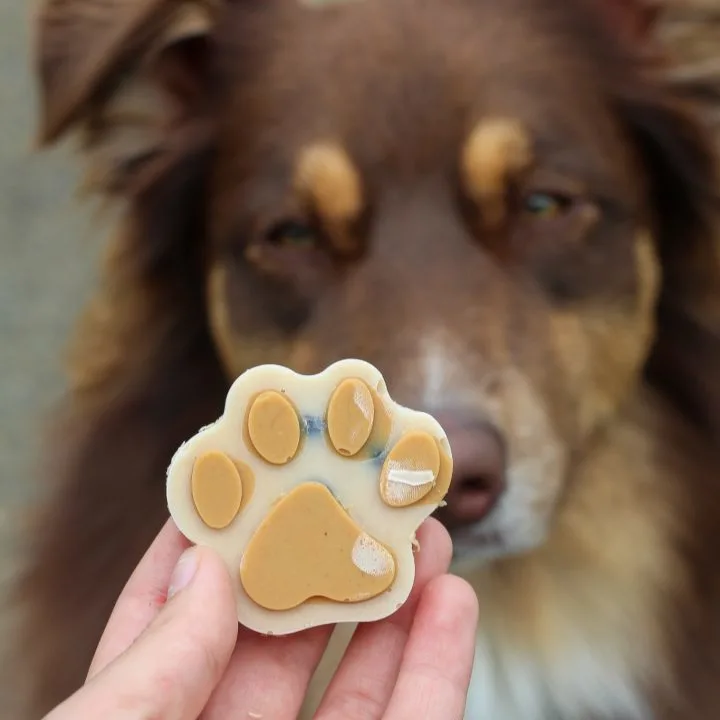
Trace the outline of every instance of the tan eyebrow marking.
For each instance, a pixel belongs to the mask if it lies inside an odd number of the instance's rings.
[[[639,312],[643,314],[648,313],[656,302],[660,291],[661,277],[660,263],[656,249],[655,239],[649,229],[643,228],[636,233],[635,240],[635,254],[640,282],[640,291],[638,295],[638,302]]]
[[[300,154],[295,176],[295,187],[302,201],[310,204],[326,226],[333,242],[342,250],[351,250],[356,243],[350,233],[350,225],[359,219],[363,210],[363,195],[361,178],[353,163],[347,154],[340,146],[328,143],[319,143],[306,147]]]
[[[486,225],[495,227],[503,222],[507,212],[506,195],[510,178],[526,169],[532,161],[532,150],[529,135],[519,121],[505,118],[492,118],[480,122],[469,135],[462,153],[461,164],[462,180],[471,199],[480,205]]]

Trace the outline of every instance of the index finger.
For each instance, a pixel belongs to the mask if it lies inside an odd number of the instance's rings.
[[[171,518],[163,527],[139,563],[119,596],[107,625],[99,643],[88,673],[87,679],[92,678],[124,652],[148,626],[166,602],[168,588],[172,572],[180,556],[191,544],[180,532]]]
[[[385,715],[385,720],[413,720],[418,717],[427,720],[462,720],[472,671],[478,619],[478,599],[472,587],[459,577],[445,575],[432,580],[422,595],[405,651],[398,679]]]

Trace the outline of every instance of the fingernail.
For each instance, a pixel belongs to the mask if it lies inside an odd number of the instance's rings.
[[[185,551],[179,559],[172,573],[167,595],[168,599],[172,597],[187,586],[195,575],[198,566],[197,553],[197,549],[193,547]]]

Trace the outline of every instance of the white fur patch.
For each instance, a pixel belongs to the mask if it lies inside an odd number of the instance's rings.
[[[578,637],[575,644],[565,647],[553,664],[544,663],[541,659],[492,641],[487,634],[482,634],[477,642],[474,668],[466,705],[465,720],[575,720],[591,717],[595,720],[651,720],[651,715],[634,679],[628,671],[622,652],[611,647],[609,643],[601,647],[587,645],[584,637]]]
[[[494,417],[501,412],[501,404],[487,393],[485,385],[492,384],[496,373],[478,373],[478,369],[468,365],[469,352],[465,346],[445,330],[434,328],[423,333],[419,340],[418,363],[422,385],[421,398],[424,407],[433,410],[445,408],[470,409],[475,408],[485,413],[490,417]]]
[[[447,388],[447,382],[449,370],[455,363],[453,359],[447,355],[446,345],[442,343],[440,338],[432,336],[422,338],[421,366],[423,377],[423,402],[426,407],[432,408],[441,406],[447,402],[444,392]]]
[[[502,431],[507,443],[507,465],[505,491],[489,515],[476,524],[461,529],[453,533],[455,556],[460,560],[471,555],[475,561],[522,553],[537,547],[544,541],[564,478],[566,452],[557,437],[550,418],[539,395],[525,376],[513,369],[506,369],[494,375],[500,390],[479,404]]]
[[[508,468],[506,490],[491,513],[480,522],[452,533],[456,558],[460,560],[470,555],[474,562],[491,560],[506,555],[515,555],[532,549],[540,545],[546,537],[550,515],[556,501],[562,476],[562,454],[555,445],[549,443],[539,455],[518,460]]]

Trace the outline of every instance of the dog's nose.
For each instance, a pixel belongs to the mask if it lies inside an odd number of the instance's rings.
[[[436,515],[449,529],[478,522],[489,513],[505,489],[505,447],[500,433],[488,421],[461,413],[435,413],[447,434],[453,457],[453,474],[451,486],[446,498],[446,506],[437,511]]]

